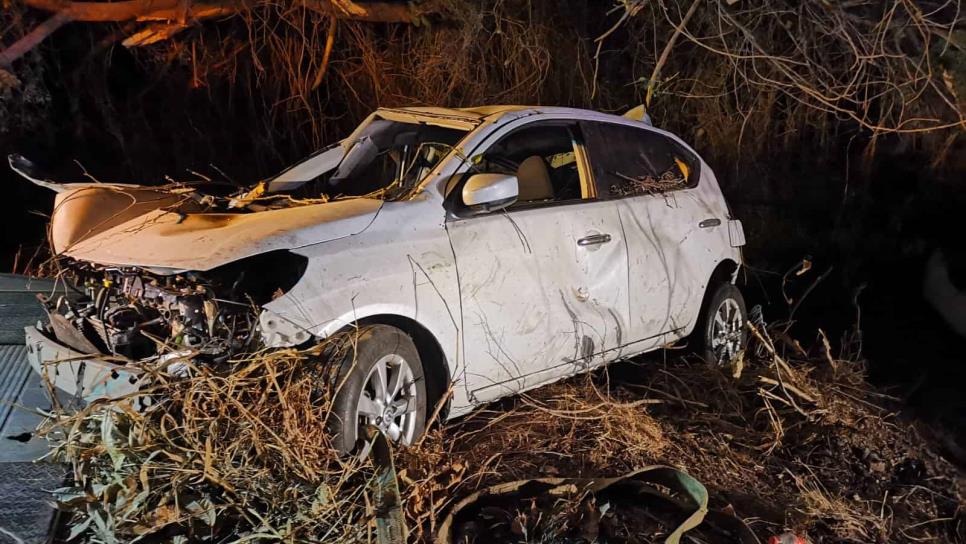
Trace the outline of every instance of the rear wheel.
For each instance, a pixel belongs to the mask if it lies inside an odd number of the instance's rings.
[[[423,370],[419,356],[412,339],[400,330],[386,325],[371,325],[360,330],[357,339],[349,345],[337,381],[341,386],[336,393],[329,425],[335,446],[344,453],[367,454],[371,442],[366,434],[369,426],[379,429],[389,440],[399,444],[410,444],[423,434],[426,418],[427,395]]]
[[[696,331],[700,345],[699,354],[709,363],[718,366],[728,366],[737,359],[744,349],[747,340],[746,319],[746,309],[743,297],[737,287],[730,283],[722,283],[710,286],[702,312],[701,320]]]

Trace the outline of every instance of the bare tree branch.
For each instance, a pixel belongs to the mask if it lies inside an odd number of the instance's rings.
[[[58,13],[76,21],[93,22],[114,22],[132,20],[154,11],[178,8],[180,0],[126,0],[118,2],[78,2],[59,0],[24,0],[24,4],[33,8]]]
[[[70,17],[62,13],[57,13],[39,24],[27,34],[5,49],[0,52],[0,67],[8,67],[15,61],[40,43],[48,36],[64,24],[70,21]]]
[[[114,22],[138,19],[143,20],[178,19],[185,16],[196,18],[219,16],[247,10],[257,6],[260,2],[250,0],[220,1],[201,3],[186,2],[182,0],[124,0],[117,2],[84,2],[65,0],[24,0],[25,5],[33,8],[62,14],[73,20],[89,22]],[[409,5],[384,2],[361,3],[350,0],[305,0],[294,3],[311,10],[346,19],[374,22],[412,23],[419,17]]]

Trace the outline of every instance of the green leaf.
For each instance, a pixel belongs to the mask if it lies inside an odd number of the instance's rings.
[[[68,541],[72,540],[84,532],[88,529],[92,521],[90,517],[87,517],[83,522],[73,526],[70,531],[66,539]]]

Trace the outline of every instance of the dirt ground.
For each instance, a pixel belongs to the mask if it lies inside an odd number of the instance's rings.
[[[704,484],[712,516],[677,542],[700,544],[747,542],[719,521],[740,519],[762,543],[789,530],[813,543],[966,543],[966,478],[938,427],[907,416],[905,402],[869,385],[855,338],[846,335],[835,351],[821,331],[811,342],[796,342],[782,325],[756,322],[744,357],[732,368],[713,367],[687,354],[687,347],[670,349],[550,385],[490,405],[431,430],[420,443],[394,452],[399,500],[386,501],[385,465],[336,454],[325,431],[331,398],[319,384],[334,383],[338,365],[314,365],[322,351],[281,350],[260,353],[219,366],[193,366],[187,376],[159,374],[152,391],[159,403],[144,413],[126,407],[123,400],[92,404],[74,413],[64,412],[48,424],[47,436],[56,441],[52,458],[72,465],[73,481],[54,495],[68,511],[61,534],[76,533],[79,542],[199,542],[208,541],[375,542],[377,528],[389,509],[408,525],[410,542],[463,543],[663,543],[686,518],[684,494],[658,485],[658,496],[627,492],[630,487],[590,492],[584,484],[558,485],[545,493],[496,495],[458,511],[446,533],[440,529],[459,502],[490,486],[534,478],[615,478],[656,464],[675,468]],[[352,343],[335,340],[333,349],[351,349]]]
[[[709,491],[711,508],[725,509],[745,521],[762,541],[790,530],[812,542],[966,542],[963,509],[966,484],[962,471],[945,459],[932,429],[900,416],[898,400],[866,385],[864,363],[831,357],[820,337],[810,351],[785,337],[773,355],[771,338],[756,341],[737,379],[735,369],[720,369],[671,353],[643,358],[533,391],[527,395],[485,409],[436,431],[421,447],[403,453],[399,464],[408,517],[416,538],[425,538],[439,525],[439,513],[457,498],[479,487],[505,481],[553,476],[582,477],[618,476],[644,466],[659,464],[680,468],[703,483]],[[510,501],[456,524],[456,535],[466,542],[590,542],[589,536],[610,542],[663,542],[668,527],[646,512],[622,512],[619,506],[596,518],[600,527],[587,533],[587,504],[535,504]],[[735,542],[697,537],[690,542]],[[615,535],[613,524],[623,524],[625,531]]]

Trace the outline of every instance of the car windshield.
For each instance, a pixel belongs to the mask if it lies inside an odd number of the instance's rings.
[[[320,175],[296,190],[298,196],[314,198],[324,195],[331,197],[364,196],[389,200],[404,198],[451,150],[465,135],[466,131],[424,124],[414,124],[378,119],[369,124],[351,145],[336,167]]]

